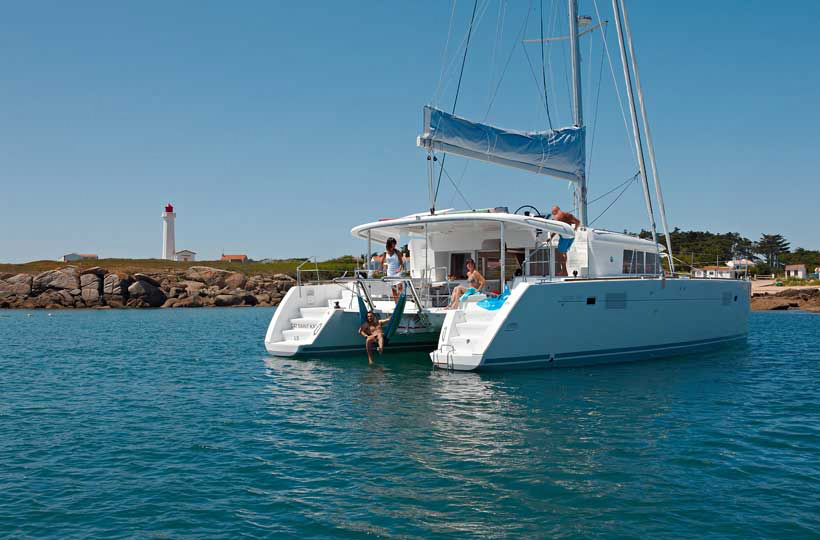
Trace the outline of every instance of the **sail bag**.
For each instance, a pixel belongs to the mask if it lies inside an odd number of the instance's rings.
[[[429,106],[424,106],[424,133],[417,139],[417,144],[429,150],[436,150],[474,159],[500,164],[577,182],[584,174],[585,150],[585,132],[583,127],[566,127],[555,130],[528,132],[508,130],[470,121]]]

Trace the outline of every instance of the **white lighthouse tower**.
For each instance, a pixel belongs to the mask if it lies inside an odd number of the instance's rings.
[[[170,203],[166,205],[165,210],[162,215],[163,223],[163,248],[162,259],[169,260],[175,260],[175,243],[174,220],[176,216],[173,207]]]

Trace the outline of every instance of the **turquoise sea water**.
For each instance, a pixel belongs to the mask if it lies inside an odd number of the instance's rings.
[[[820,316],[798,313],[752,313],[748,346],[712,354],[600,367],[485,374],[434,371],[424,353],[385,355],[371,368],[364,355],[318,360],[277,359],[266,355],[262,340],[272,309],[228,309],[53,312],[0,311],[0,538],[654,538],[819,538],[820,529]]]

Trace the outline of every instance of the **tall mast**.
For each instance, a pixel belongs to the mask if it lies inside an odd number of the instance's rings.
[[[656,229],[649,189],[640,131],[638,123],[631,78],[625,47],[623,29],[621,23],[621,17],[618,5],[618,0],[612,0],[612,4],[619,43],[622,63],[627,94],[630,107],[630,114],[632,125],[640,172],[648,217],[650,222],[653,242],[657,247],[657,238]]]
[[[578,38],[578,9],[577,0],[568,0],[570,46],[572,70],[573,110],[573,120],[576,127],[583,127],[582,95],[581,85],[580,56]],[[585,170],[585,154],[584,156],[584,168],[577,182],[576,193],[580,221],[582,226],[587,226],[587,194]]]
[[[642,90],[631,34],[626,7],[624,0],[620,0],[620,5],[623,17],[623,23],[625,31],[625,35],[628,47],[635,79],[635,83],[640,107],[641,111],[642,121],[647,142],[647,147],[653,178],[655,190],[661,217],[662,224],[665,236],[669,258],[670,271],[674,274],[674,260],[672,254],[672,249],[664,202],[658,174],[653,142],[650,131]]]

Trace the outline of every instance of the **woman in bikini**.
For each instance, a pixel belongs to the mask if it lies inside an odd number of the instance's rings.
[[[486,284],[486,281],[482,275],[477,271],[475,263],[472,259],[468,259],[466,263],[468,282],[469,286],[479,292],[483,290]],[[451,297],[451,301],[447,309],[453,309],[457,307],[459,299],[468,289],[461,284],[454,289]]]

